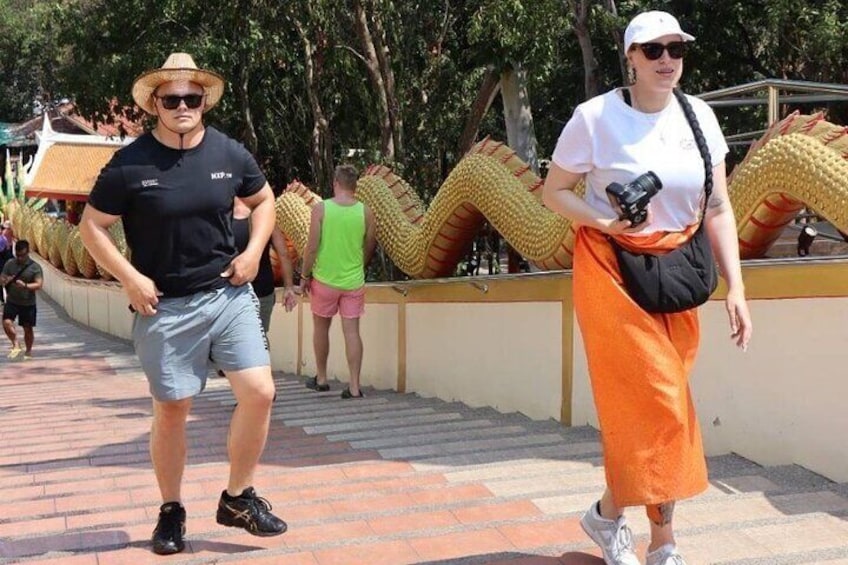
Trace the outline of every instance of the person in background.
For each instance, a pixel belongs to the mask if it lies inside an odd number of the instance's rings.
[[[8,260],[14,258],[13,249],[13,240],[11,232],[11,224],[7,219],[0,224],[0,270],[4,266]],[[0,303],[5,302],[5,290],[0,286]]]
[[[318,375],[307,380],[306,386],[314,391],[326,391],[330,389],[327,379],[327,362],[329,354],[329,330],[335,313],[340,313],[349,373],[349,386],[340,394],[343,399],[364,397],[359,387],[363,353],[363,346],[360,334],[360,318],[364,314],[365,270],[376,248],[376,223],[372,211],[354,197],[359,172],[351,165],[340,165],[335,170],[333,186],[334,197],[312,206],[309,234],[303,256],[301,291],[311,297],[311,308],[313,315],[313,343]]]
[[[295,306],[297,301],[293,286],[293,270],[286,246],[285,237],[275,225],[270,239],[261,256],[256,277],[251,283],[259,300],[260,308],[260,313],[263,329],[267,337],[276,296],[275,292],[274,277],[270,256],[270,249],[272,245],[280,260],[284,282],[284,291],[283,302],[286,312],[290,312]],[[233,230],[236,247],[242,253],[247,247],[250,236],[250,209],[239,197],[234,200],[233,217]]]
[[[27,240],[20,240],[15,243],[15,257],[7,260],[2,269],[0,276],[0,283],[4,288],[7,294],[7,298],[3,308],[3,325],[4,331],[11,343],[11,349],[7,357],[12,360],[18,360],[22,354],[25,361],[31,359],[34,340],[34,329],[36,325],[37,309],[36,292],[42,288],[43,282],[43,273],[40,265],[29,257],[29,245]],[[24,340],[25,350],[21,349],[14,326],[15,319],[24,330]]]

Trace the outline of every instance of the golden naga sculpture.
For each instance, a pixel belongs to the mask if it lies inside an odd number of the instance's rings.
[[[452,171],[426,210],[415,191],[386,166],[371,166],[358,181],[356,196],[372,208],[377,219],[377,239],[397,266],[412,278],[449,277],[486,220],[522,255],[543,271],[570,268],[574,233],[570,222],[551,212],[541,204],[542,180],[506,145],[486,139],[475,146]],[[742,258],[761,258],[802,208],[809,208],[843,232],[848,232],[848,128],[824,121],[822,114],[801,115],[796,112],[773,125],[751,148],[729,177],[729,191],[738,224]],[[61,226],[40,211],[13,200],[6,206],[19,238],[29,239],[34,250],[71,275],[110,280],[110,274],[96,264],[82,245],[77,227]],[[277,224],[288,237],[292,258],[303,252],[309,230],[310,206],[321,199],[300,182],[293,182],[276,201]],[[109,230],[124,255],[129,254],[120,223]]]
[[[749,150],[743,161],[735,167],[728,180],[730,197],[737,220],[741,255],[743,259],[762,257],[800,210],[806,207],[827,220],[843,233],[848,233],[848,128],[827,122],[821,113],[806,116],[795,112],[772,126]]]
[[[541,180],[505,145],[486,140],[477,144],[450,174],[426,211],[414,190],[385,166],[371,166],[358,181],[357,197],[373,209],[377,220],[377,239],[398,267],[413,278],[429,278],[450,275],[466,249],[479,230],[485,218],[523,255],[545,269],[567,268],[570,263],[570,244],[573,234],[569,229],[569,222],[545,209],[541,203]],[[309,200],[318,198],[299,183],[293,183],[277,201],[277,221],[280,228],[293,242],[299,254],[305,245],[309,223]]]
[[[397,266],[413,279],[449,276],[486,219],[521,254],[543,271],[570,268],[574,234],[570,222],[551,212],[541,204],[541,179],[505,145],[487,139],[477,144],[450,174],[426,211],[410,186],[384,166],[371,166],[358,181],[357,197],[373,209],[378,222],[377,239]],[[826,122],[821,114],[801,115],[796,113],[773,125],[751,149],[729,178],[729,192],[739,228],[742,258],[760,258],[802,208],[810,208],[844,232],[848,231],[848,128]],[[309,206],[320,199],[300,183],[293,183],[277,201],[277,222],[282,231],[289,236],[299,254],[305,245],[309,224]]]

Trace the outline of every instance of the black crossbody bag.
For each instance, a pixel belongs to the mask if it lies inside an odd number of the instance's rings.
[[[704,201],[700,223],[695,233],[685,244],[674,250],[662,255],[629,252],[613,239],[609,238],[615,253],[625,288],[633,300],[645,311],[653,313],[677,313],[696,307],[706,302],[717,287],[717,271],[713,258],[710,242],[704,226],[704,220],[713,184],[711,156],[704,136],[691,105],[683,93],[675,89],[674,94],[681,106],[692,130],[705,167]]]

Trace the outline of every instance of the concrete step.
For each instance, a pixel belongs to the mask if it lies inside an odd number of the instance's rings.
[[[157,563],[377,564],[599,564],[598,551],[579,528],[579,516],[598,498],[605,481],[598,433],[589,427],[563,428],[557,424],[405,394],[368,390],[364,400],[342,401],[338,382],[328,394],[308,391],[298,377],[276,374],[278,394],[268,445],[254,485],[291,527],[283,537],[259,538],[215,524],[214,511],[228,472],[225,445],[233,399],[226,379],[210,378],[207,391],[196,399],[188,429],[189,457],[182,494],[189,513],[187,552],[163,559],[150,553],[148,541],[158,512],[159,497],[148,456],[150,405],[146,383],[127,344],[69,325],[47,309],[39,321],[39,338],[48,341],[42,358],[13,366],[0,364],[0,486],[5,494],[0,507],[0,563],[50,563],[77,565]],[[838,485],[797,466],[764,468],[733,454],[708,459],[711,483],[705,495],[679,503],[675,515],[677,539],[689,563],[844,563],[848,558],[848,485]],[[626,513],[641,553],[647,546],[649,526],[643,511],[633,508]]]

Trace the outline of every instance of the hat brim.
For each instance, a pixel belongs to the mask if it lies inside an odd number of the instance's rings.
[[[138,76],[133,83],[132,96],[137,105],[149,114],[156,115],[152,93],[162,84],[173,81],[189,81],[203,86],[206,97],[206,103],[203,110],[204,113],[213,108],[220,100],[223,94],[225,82],[222,76],[212,71],[192,68],[174,68],[172,69],[157,69],[146,72]]]
[[[633,37],[625,47],[625,52],[629,51],[630,47],[634,44],[640,44],[650,42],[659,38],[665,35],[680,35],[684,42],[688,42],[695,41],[695,37],[689,34],[679,30],[671,31],[650,37],[638,36]]]

